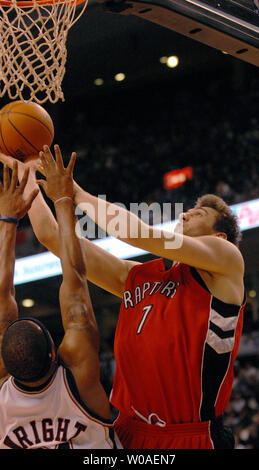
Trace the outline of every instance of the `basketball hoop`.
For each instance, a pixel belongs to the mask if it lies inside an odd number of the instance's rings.
[[[60,99],[64,102],[64,97],[61,86],[64,75],[67,56],[66,40],[69,30],[82,15],[87,7],[88,0],[33,0],[29,1],[7,0],[0,0],[0,94],[2,98],[7,92],[10,99],[20,99],[24,101],[35,101],[42,104],[48,100],[54,103]],[[81,9],[77,9],[77,5],[82,5]]]

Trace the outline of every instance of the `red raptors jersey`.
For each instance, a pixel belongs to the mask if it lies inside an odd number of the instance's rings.
[[[210,420],[224,412],[230,397],[233,380],[233,362],[237,354],[242,329],[244,305],[240,306],[225,303],[211,295],[195,268],[179,263],[166,270],[162,258],[145,263],[134,266],[130,271],[126,284],[115,337],[115,349],[116,369],[111,400],[112,404],[125,415],[136,417],[153,418],[165,423],[189,423]]]

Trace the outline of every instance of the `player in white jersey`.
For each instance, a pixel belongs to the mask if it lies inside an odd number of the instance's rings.
[[[75,159],[75,153],[71,158],[67,168],[64,168],[59,148],[55,147],[56,161],[49,152],[41,155],[46,177],[41,183],[47,195],[54,202],[59,229],[59,238],[63,279],[60,290],[60,307],[65,334],[57,353],[51,335],[41,322],[32,318],[17,319],[17,307],[14,296],[13,282],[15,233],[16,223],[27,211],[37,193],[36,190],[26,202],[26,211],[23,193],[28,177],[26,172],[17,195],[17,167],[14,168],[11,183],[5,178],[4,188],[0,187],[0,215],[7,215],[4,219],[0,216],[0,272],[2,272],[0,279],[0,299],[2,303],[0,309],[0,335],[6,326],[2,339],[2,362],[0,366],[0,376],[11,375],[3,383],[0,390],[0,448],[5,449],[65,448],[81,448],[110,449],[122,446],[114,436],[108,398],[100,382],[99,349],[99,334],[89,294],[86,278],[86,266],[80,240],[76,237],[73,198],[73,181],[72,176]]]
[[[113,429],[111,421],[94,415],[80,399],[76,390],[74,379],[69,369],[59,366],[57,371],[43,387],[32,389],[21,384],[12,377],[4,383],[0,392],[0,400],[2,416],[0,420],[0,429],[1,441],[0,448],[5,449],[55,448],[90,449],[108,449],[116,447]]]

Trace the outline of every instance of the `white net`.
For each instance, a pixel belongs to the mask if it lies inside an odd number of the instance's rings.
[[[52,0],[47,1],[41,0],[23,1],[9,0],[0,0],[0,97],[8,93],[10,99],[18,98],[24,101],[34,101],[41,103],[48,101],[55,103],[60,99],[64,102],[64,95],[62,91],[62,81],[64,76],[67,57],[67,49],[66,44],[68,31],[84,12],[87,5],[87,0],[82,2],[77,9],[78,0]]]

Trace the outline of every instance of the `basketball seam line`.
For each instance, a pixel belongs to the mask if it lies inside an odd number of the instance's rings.
[[[23,139],[38,153],[40,151],[21,133],[11,121],[9,118],[9,112],[7,118],[9,123]],[[34,119],[38,121],[42,124],[42,123],[39,119],[35,118]],[[21,113],[15,113],[17,114],[21,114],[25,115],[27,114]],[[49,129],[45,126],[44,125],[49,132],[50,133]],[[29,115],[28,115],[26,116],[33,117]]]
[[[2,132],[2,123],[0,120],[0,128],[1,138],[4,146],[6,150],[8,155],[10,154],[11,156],[11,152],[9,151],[4,139]]]
[[[41,123],[42,126],[46,128],[48,132],[52,135],[52,133],[50,129],[49,129],[47,125],[46,125],[39,119],[29,114],[23,112],[15,111],[14,112],[11,108],[11,110],[7,111],[7,116],[9,121],[9,113],[16,114],[24,115],[25,116],[30,117],[30,118],[35,120]],[[10,120],[9,122],[11,123]],[[3,114],[5,114],[4,112]]]
[[[8,121],[9,123],[16,131],[31,147],[38,152],[38,149],[26,139],[26,138],[15,126],[9,119],[9,115],[8,117]]]

